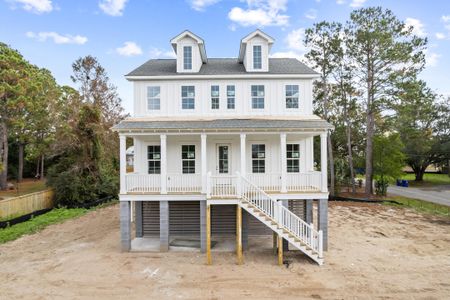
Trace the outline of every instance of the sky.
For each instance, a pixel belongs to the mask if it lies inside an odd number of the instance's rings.
[[[117,87],[127,113],[132,111],[132,85],[123,76],[151,58],[173,58],[174,54],[169,40],[187,28],[204,39],[208,57],[237,57],[240,39],[258,27],[276,39],[270,54],[275,57],[301,57],[306,51],[302,43],[305,29],[322,20],[346,22],[352,10],[363,7],[380,6],[391,9],[400,19],[413,26],[415,35],[428,38],[427,65],[421,76],[437,94],[450,95],[450,0],[258,0],[53,0],[0,0],[0,41],[20,51],[27,60],[36,65],[50,70],[59,84],[73,85],[70,79],[72,72],[71,65],[77,58],[88,55],[94,55],[106,70],[113,84]]]

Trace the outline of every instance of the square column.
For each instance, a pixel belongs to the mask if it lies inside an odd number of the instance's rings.
[[[248,239],[249,229],[249,219],[250,215],[244,209],[242,212],[242,247],[244,251],[249,249]]]
[[[212,264],[211,249],[211,218],[210,220],[211,214],[211,205],[209,204],[207,204],[206,213],[206,251],[207,261],[207,265],[211,265]]]
[[[280,136],[280,141],[281,171],[281,190],[282,194],[287,192],[287,187],[286,183],[287,179],[287,170],[286,147],[286,143],[287,137],[286,133],[281,133]]]
[[[207,214],[206,207],[206,201],[200,201],[200,246],[200,251],[201,253],[205,253],[206,251],[206,212]]]
[[[119,135],[120,157],[120,194],[126,194],[126,136],[122,135]]]
[[[307,224],[311,224],[313,221],[313,201],[312,199],[308,199],[306,200],[305,201],[305,210],[306,208],[305,217],[305,221]]]
[[[321,191],[324,192],[328,192],[328,183],[327,174],[328,170],[327,163],[327,140],[328,134],[327,132],[320,134],[321,156]]]
[[[131,219],[130,202],[128,201],[121,201],[120,204],[120,224],[121,244],[121,248],[123,252],[127,252],[130,251],[131,247]]]
[[[240,165],[241,163],[240,170],[241,176],[246,177],[246,134],[242,133],[240,135]]]
[[[236,206],[236,248],[237,260],[237,264],[240,265],[243,263],[242,244],[242,209],[239,204],[237,205]]]
[[[207,192],[207,136],[204,132],[201,135],[201,171],[202,189],[202,193],[206,194]]]
[[[161,182],[160,186],[161,188],[161,194],[167,194],[167,137],[165,134],[161,134],[160,136],[161,164],[160,168]]]
[[[136,237],[142,237],[143,235],[143,221],[142,210],[143,202],[141,201],[136,201],[135,204],[135,221]]]
[[[328,199],[319,199],[318,202],[318,230],[322,230],[323,238],[323,250],[326,251],[328,250]]]
[[[166,201],[160,201],[160,251],[163,252],[167,252],[169,249],[169,201],[165,200]]]

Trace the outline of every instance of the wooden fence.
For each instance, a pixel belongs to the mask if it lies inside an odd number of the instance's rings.
[[[43,191],[24,195],[0,201],[0,219],[7,219],[10,217],[15,217],[31,213],[36,211],[53,207],[54,203],[54,191],[50,189]]]

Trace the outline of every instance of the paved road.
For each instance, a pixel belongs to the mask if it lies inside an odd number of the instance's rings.
[[[409,188],[394,186],[388,186],[388,193],[401,196],[413,198],[444,205],[450,206],[450,185],[439,185],[441,186],[425,187],[419,187],[421,188],[413,187],[407,187]]]

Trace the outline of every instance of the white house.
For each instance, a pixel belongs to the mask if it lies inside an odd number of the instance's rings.
[[[158,242],[160,251],[168,251],[176,240],[189,237],[198,243],[201,252],[206,252],[207,263],[211,263],[211,248],[221,236],[233,236],[236,243],[238,262],[242,263],[242,254],[253,235],[274,234],[274,239],[278,241],[279,261],[282,260],[283,243],[301,251],[319,264],[323,264],[323,250],[327,249],[327,219],[328,209],[326,137],[331,125],[313,114],[312,97],[312,83],[318,74],[296,59],[268,57],[274,40],[262,31],[256,30],[240,40],[239,58],[207,58],[204,39],[186,30],[170,41],[177,59],[151,59],[124,77],[134,84],[134,115],[114,127],[120,138],[120,219],[122,249],[128,251],[140,247],[147,239]],[[134,173],[126,173],[126,137],[134,140]],[[314,136],[320,139],[320,171],[314,168]],[[312,200],[318,201],[318,215],[316,224],[312,223]],[[134,220],[136,231],[131,233],[131,224]]]

